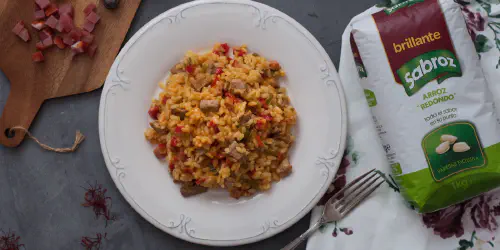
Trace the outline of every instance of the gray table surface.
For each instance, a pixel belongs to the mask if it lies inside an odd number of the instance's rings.
[[[51,145],[71,146],[76,130],[81,130],[87,138],[78,151],[71,154],[58,154],[45,151],[30,140],[26,140],[20,147],[12,149],[0,146],[0,228],[6,231],[10,229],[22,237],[21,242],[25,244],[27,249],[81,249],[80,242],[81,237],[101,232],[108,232],[108,239],[102,249],[188,249],[193,250],[210,248],[193,244],[175,238],[151,225],[135,212],[123,198],[115,186],[106,168],[101,152],[98,136],[98,111],[101,89],[90,93],[50,100],[44,103],[30,130],[43,141]],[[313,34],[323,46],[337,66],[339,62],[342,32],[352,17],[376,3],[378,0],[259,0],[262,2],[280,10],[294,18]],[[118,214],[118,220],[105,227],[102,219],[95,221],[92,209],[81,207],[84,191],[81,187],[89,181],[102,183],[108,189],[108,193],[113,199],[112,211]],[[128,33],[127,38],[131,37],[140,27],[159,14],[186,1],[182,0],[143,0]],[[228,249],[279,249],[308,229],[310,216],[308,215],[285,231],[269,239],[257,243]],[[0,71],[0,110],[3,110],[9,91],[9,82]],[[305,249],[304,243],[299,249]]]

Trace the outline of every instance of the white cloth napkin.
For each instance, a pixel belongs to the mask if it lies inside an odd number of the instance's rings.
[[[400,194],[385,184],[370,198],[339,223],[332,223],[322,228],[309,239],[306,250],[437,250],[470,249],[479,250],[500,249],[500,230],[497,230],[500,219],[500,192],[496,191],[485,194],[470,201],[427,215],[419,215],[408,207]],[[331,186],[328,192],[317,207],[313,209],[311,225],[317,221],[322,211],[321,202],[325,202],[333,193],[355,177],[373,168],[377,168],[388,175],[390,169],[377,134],[360,84],[349,41],[350,25],[348,25],[343,35],[339,72],[346,96],[348,111],[348,146],[341,166],[338,173],[339,178]],[[481,57],[482,66],[491,90],[495,94],[496,105],[500,110],[500,0],[474,0],[470,1],[456,0],[463,5],[463,10],[471,35],[475,41],[477,50]],[[352,20],[371,14],[380,8],[372,7]]]

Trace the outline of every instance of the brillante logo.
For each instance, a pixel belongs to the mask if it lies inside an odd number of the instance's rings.
[[[411,37],[407,38],[402,42],[398,44],[394,43],[393,42],[393,46],[395,53],[400,53],[408,49],[416,48],[417,47],[423,45],[427,43],[430,43],[435,41],[441,39],[441,35],[440,32],[432,32],[434,33],[429,32],[429,33],[423,36],[415,38],[416,37]]]

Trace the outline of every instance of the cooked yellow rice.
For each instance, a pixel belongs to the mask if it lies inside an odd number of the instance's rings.
[[[172,73],[168,79],[159,84],[163,91],[152,102],[150,113],[154,120],[144,134],[146,139],[157,146],[155,150],[156,157],[169,161],[169,170],[175,182],[182,183],[184,188],[197,187],[204,191],[209,188],[227,188],[232,197],[249,196],[259,191],[270,190],[272,182],[277,182],[289,174],[292,168],[288,160],[288,151],[294,140],[291,129],[296,124],[296,111],[291,105],[285,88],[279,86],[278,79],[286,75],[277,61],[268,61],[260,55],[248,53],[245,45],[233,49],[234,56],[229,57],[226,44],[215,44],[212,52],[200,55],[189,50],[180,62],[171,69]],[[199,103],[203,100],[214,100],[211,111]]]

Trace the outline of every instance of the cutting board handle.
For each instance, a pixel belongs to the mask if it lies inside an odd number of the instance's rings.
[[[15,126],[22,126],[28,130],[33,120],[44,100],[41,95],[26,93],[21,89],[17,89],[13,88],[10,92],[0,120],[0,144],[9,147],[17,147],[23,140],[25,136],[25,132],[17,130],[12,134],[8,133],[9,129]],[[11,86],[15,86],[12,83]]]

